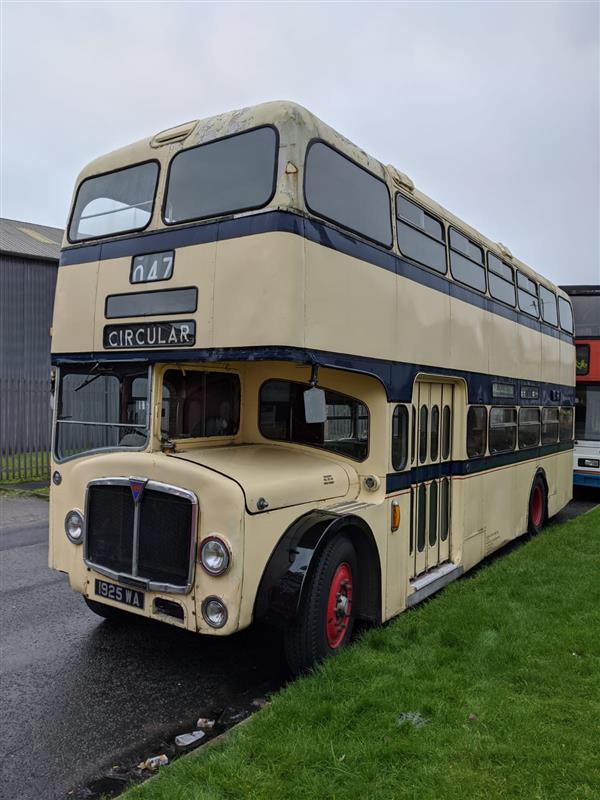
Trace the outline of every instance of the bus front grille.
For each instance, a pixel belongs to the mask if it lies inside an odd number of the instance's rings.
[[[191,492],[155,482],[148,481],[136,504],[128,478],[93,480],[88,487],[86,510],[85,561],[91,567],[103,574],[126,583],[129,577],[136,585],[143,584],[148,590],[183,592],[190,590],[193,577],[197,500]]]

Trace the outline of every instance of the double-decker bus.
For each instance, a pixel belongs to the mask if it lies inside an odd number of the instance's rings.
[[[77,179],[62,251],[55,302],[52,344],[55,386],[49,565],[64,572],[91,609],[106,618],[148,617],[203,634],[229,635],[260,619],[282,630],[291,670],[301,672],[349,642],[356,619],[377,624],[422,601],[526,530],[537,531],[571,499],[575,357],[569,296],[511,254],[427,197],[399,169],[383,165],[299,105],[278,101],[180,125],[95,160]]]
[[[600,489],[600,285],[563,286],[562,288],[570,295],[574,314],[576,354],[576,390],[574,464],[573,479],[576,486]]]

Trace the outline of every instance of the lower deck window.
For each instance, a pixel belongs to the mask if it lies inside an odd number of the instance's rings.
[[[560,408],[559,420],[560,418],[560,440],[561,442],[573,440],[573,417],[574,413],[572,407]]]
[[[490,411],[489,446],[491,454],[510,452],[515,449],[517,436],[517,413],[515,408],[494,407]]]
[[[368,456],[369,417],[367,407],[357,399],[325,389],[327,418],[326,423],[307,423],[305,417],[303,395],[310,385],[283,380],[269,380],[261,386],[260,397],[259,424],[261,433],[265,438],[319,447],[361,461]]]
[[[518,436],[520,449],[534,447],[538,446],[540,438],[540,410],[537,408],[521,408],[519,414],[519,425]]]
[[[542,409],[542,420],[541,437],[542,445],[554,444],[558,441],[559,429],[559,408],[547,407]]]
[[[470,458],[485,456],[487,435],[487,410],[485,406],[473,406],[469,408],[467,419],[467,441],[466,443],[467,455]]]
[[[200,438],[216,436],[231,436],[237,432],[239,424],[240,392],[240,384],[238,375],[222,372],[209,372],[197,370],[170,370],[165,371],[163,382],[161,433],[171,438]]]
[[[408,458],[408,412],[405,406],[397,405],[394,411],[392,421],[392,465],[395,470],[399,471],[405,469]]]

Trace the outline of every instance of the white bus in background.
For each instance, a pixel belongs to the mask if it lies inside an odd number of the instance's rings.
[[[600,491],[600,285],[586,286],[562,286],[571,297],[574,315],[576,343],[576,407],[574,461],[574,485],[581,487],[592,487]]]

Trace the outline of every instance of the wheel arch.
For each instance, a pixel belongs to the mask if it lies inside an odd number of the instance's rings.
[[[263,571],[254,606],[254,619],[263,621],[276,627],[284,628],[292,622],[297,615],[306,587],[322,549],[331,538],[342,533],[347,535],[355,548],[360,566],[357,583],[356,607],[357,617],[378,624],[381,619],[381,567],[379,554],[372,530],[365,520],[355,515],[340,516],[324,511],[315,510],[307,513],[292,523],[278,541]]]
[[[543,467],[538,467],[534,475],[532,482],[532,488],[538,476],[542,481],[544,486],[545,492],[545,507],[546,519],[548,515],[549,485],[545,470]]]

